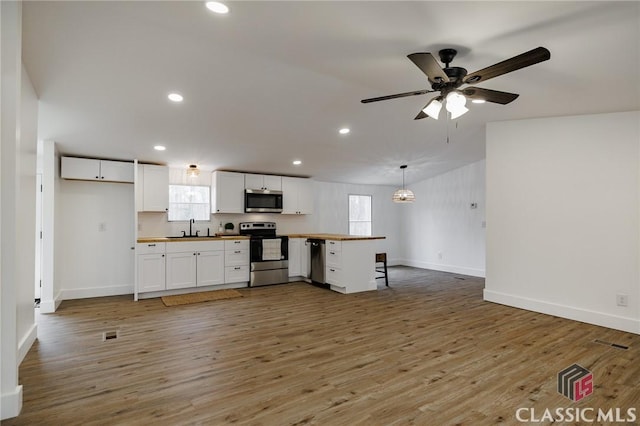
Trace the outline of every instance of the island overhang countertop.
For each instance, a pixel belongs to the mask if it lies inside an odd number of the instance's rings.
[[[140,237],[137,239],[137,243],[150,243],[173,242],[196,241],[213,241],[236,240],[247,240],[251,239],[247,236],[233,235],[220,235],[218,236],[209,236],[187,237]]]

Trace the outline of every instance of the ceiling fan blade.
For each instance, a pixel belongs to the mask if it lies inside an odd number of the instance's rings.
[[[428,115],[421,110],[418,114],[414,119],[415,120],[421,119],[429,117]]]
[[[539,47],[514,57],[467,75],[464,80],[464,83],[473,84],[499,76],[550,59],[550,51],[543,47]]]
[[[428,78],[431,83],[436,83],[449,82],[449,78],[431,53],[414,53],[407,56]]]
[[[505,92],[487,89],[474,87],[469,87],[461,90],[461,92],[468,98],[473,100],[476,99],[482,99],[488,102],[496,103],[504,105],[509,103],[513,101],[520,96],[517,94]]]
[[[379,101],[392,99],[411,96],[420,95],[428,93],[435,92],[432,90],[425,89],[427,90],[414,91],[397,94],[384,96],[380,97],[372,98],[361,100],[361,103],[369,103]]]

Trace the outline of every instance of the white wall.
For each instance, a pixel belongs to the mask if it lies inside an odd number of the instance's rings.
[[[640,334],[640,180],[640,112],[622,113],[551,118],[490,123],[487,128],[487,265],[485,299],[491,301]],[[617,293],[628,294],[628,307],[615,306]]]
[[[134,188],[132,184],[103,182],[78,181],[61,179],[59,183],[59,191],[56,197],[57,212],[56,229],[55,279],[61,291],[61,300],[133,293],[134,279],[134,214]]]
[[[405,185],[415,193],[416,201],[411,204],[400,204],[403,224],[402,237],[403,244],[402,264],[423,268],[483,277],[485,273],[485,230],[483,226],[485,219],[485,161],[483,160],[423,181]],[[471,208],[471,203],[476,203],[478,208]]]
[[[22,66],[21,81],[21,101],[20,134],[16,166],[17,188],[17,204],[16,227],[18,231],[15,250],[19,254],[16,259],[17,305],[17,327],[19,358],[20,363],[37,337],[37,331],[34,313],[35,256],[36,222],[35,210],[36,198],[36,164],[38,100],[26,70]]]

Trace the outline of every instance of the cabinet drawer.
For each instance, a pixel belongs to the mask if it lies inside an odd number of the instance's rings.
[[[332,251],[337,252],[341,252],[342,247],[342,243],[341,241],[331,240],[326,240],[326,248],[327,252],[331,250]]]
[[[224,242],[224,246],[225,250],[248,250],[249,248],[249,241],[248,239],[244,239],[242,240],[225,240]]]
[[[343,277],[342,271],[340,268],[336,268],[327,266],[325,269],[325,279],[326,283],[344,287],[344,284],[342,283]]]
[[[234,250],[225,250],[225,267],[234,266],[249,265],[249,250],[236,249]]]
[[[165,253],[165,247],[166,243],[136,243],[136,254],[161,254]]]
[[[326,266],[328,266],[340,268],[342,267],[342,253],[331,248],[327,247],[326,252],[326,258],[325,262]]]
[[[167,253],[193,252],[214,251],[220,251],[224,250],[224,241],[177,241],[167,243],[166,249]]]
[[[250,269],[248,265],[244,265],[240,266],[229,266],[225,267],[225,283],[248,282],[250,277]]]

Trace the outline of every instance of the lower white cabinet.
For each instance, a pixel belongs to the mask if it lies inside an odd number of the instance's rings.
[[[309,278],[310,247],[306,242],[306,238],[289,238],[288,255],[289,253],[289,277],[300,277]]]
[[[166,265],[166,290],[224,284],[224,241],[195,241],[193,242],[176,242],[167,244]]]
[[[137,293],[144,293],[220,285],[225,284],[248,283],[250,278],[249,257],[249,239],[236,240],[178,241],[167,243],[140,243],[136,244],[137,262]]]
[[[224,278],[224,283],[229,283],[248,282],[250,279],[250,271],[249,240],[228,240],[224,242],[225,244],[225,259],[224,263],[225,267]]]
[[[137,272],[138,292],[148,292],[161,291],[166,289],[165,278],[165,243],[141,243],[136,246],[137,256]]]
[[[325,282],[330,285],[332,290],[342,293],[352,293],[364,291],[376,290],[377,286],[375,278],[375,243],[370,240],[350,240],[346,241],[332,240],[326,240],[325,265]]]

